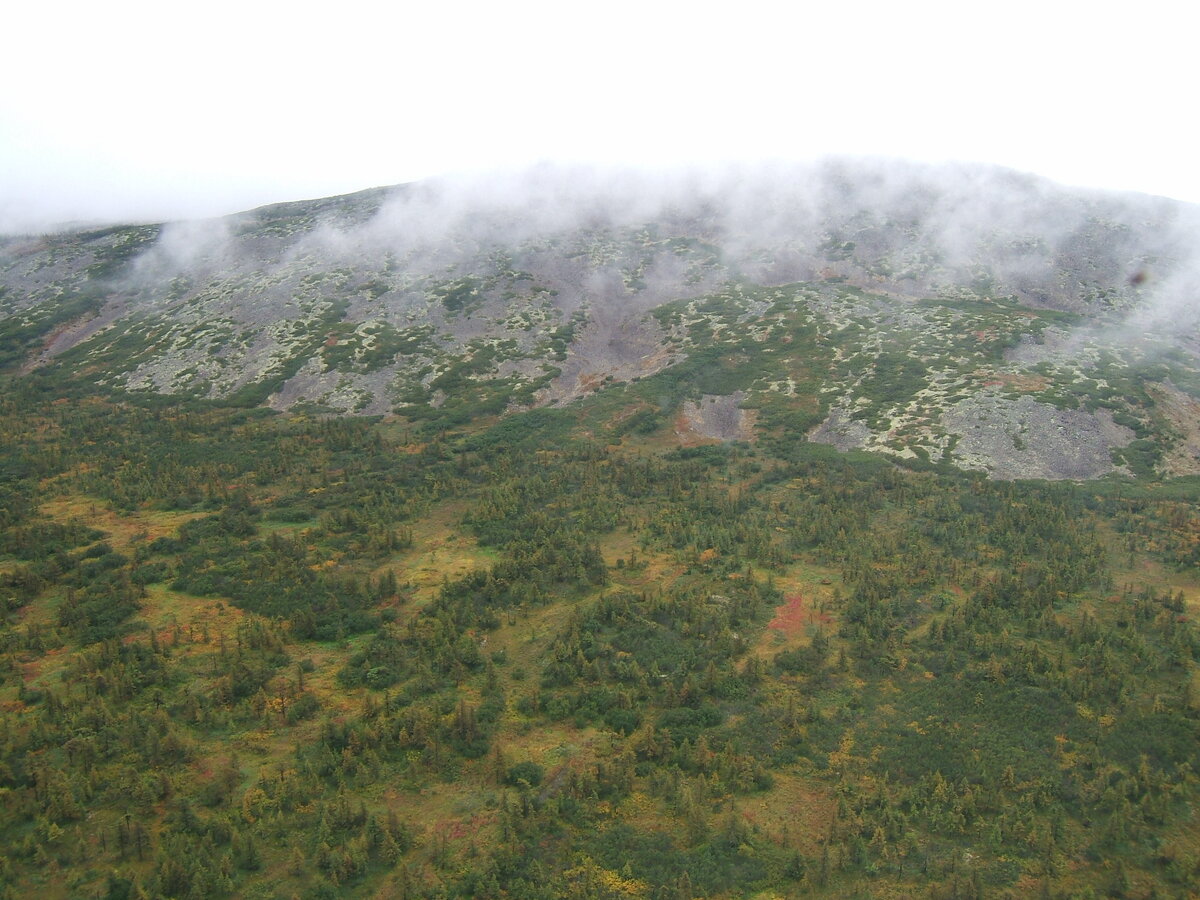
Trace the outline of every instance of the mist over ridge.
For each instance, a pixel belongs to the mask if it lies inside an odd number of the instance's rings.
[[[1066,188],[1040,177],[980,164],[927,164],[868,158],[833,158],[810,164],[782,163],[683,169],[544,165],[531,168],[439,179],[314,201],[274,205],[219,219],[165,226],[164,241],[187,258],[234,227],[247,231],[257,219],[291,220],[291,252],[348,253],[382,251],[446,255],[595,228],[626,228],[653,223],[658,228],[707,239],[721,247],[723,261],[769,279],[786,279],[795,271],[808,278],[840,261],[838,274],[920,292],[961,282],[974,269],[989,269],[997,290],[1007,289],[1024,300],[1055,305],[1093,302],[1107,289],[1109,305],[1133,306],[1159,292],[1154,288],[1190,279],[1197,251],[1200,207],[1153,196]],[[831,259],[821,245],[838,240],[856,245],[844,260]],[[1047,285],[1056,267],[1067,275],[1068,285]]]
[[[767,354],[784,312],[803,310],[826,368],[811,405],[810,437],[849,447],[950,460],[1010,476],[1091,477],[1121,466],[1120,449],[1156,422],[1154,391],[1190,393],[1183,374],[1162,365],[1190,367],[1196,352],[1200,208],[1157,197],[1067,189],[1031,175],[980,165],[934,165],[866,158],[833,158],[814,163],[671,169],[553,166],[432,180],[310,201],[276,204],[221,218],[7,240],[0,247],[0,311],[24,330],[9,359],[25,373],[49,366],[101,372],[96,380],[110,389],[334,412],[466,417],[574,402],[608,385],[632,384],[701,355],[714,342],[755,338]],[[1088,462],[1064,461],[1015,468],[993,462],[996,446],[972,447],[960,404],[992,396],[986,411],[1004,435],[1029,428],[1029,414],[1050,439],[1081,383],[1096,385],[1083,404],[1090,419],[1070,423],[1098,436]],[[728,383],[743,405],[798,396],[795,373],[772,361]],[[903,389],[870,392],[896,363]],[[655,400],[664,411],[688,398]],[[1149,388],[1114,388],[1121,378]],[[1174,452],[1163,445],[1156,466]],[[1177,471],[1197,465],[1179,457]]]

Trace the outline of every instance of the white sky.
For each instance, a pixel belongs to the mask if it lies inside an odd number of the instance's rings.
[[[334,194],[456,171],[511,167],[544,160],[655,164],[810,157],[838,152],[995,162],[1074,184],[1136,190],[1200,202],[1195,115],[1194,27],[1183,2],[919,2],[724,3],[626,2],[359,3],[101,2],[21,3],[5,13],[6,42],[0,64],[0,231],[79,219],[175,218],[225,213],[269,202]]]

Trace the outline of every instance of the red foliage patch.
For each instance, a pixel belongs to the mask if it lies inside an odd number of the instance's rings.
[[[785,597],[785,603],[776,608],[776,614],[769,624],[769,628],[781,631],[789,635],[797,633],[802,629],[805,623],[805,611],[803,598],[799,593]]]
[[[449,819],[439,821],[434,827],[434,831],[438,836],[448,840],[459,840],[475,835],[484,827],[493,824],[498,817],[493,812],[484,814],[476,814],[467,820],[459,820]]]
[[[815,622],[828,623],[832,621],[832,617],[824,612],[818,612],[806,607],[803,596],[799,594],[785,596],[785,603],[777,608],[775,617],[769,622],[768,627],[780,631],[789,636],[800,633],[806,624]]]

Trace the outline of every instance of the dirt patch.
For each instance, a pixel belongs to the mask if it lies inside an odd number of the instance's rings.
[[[725,441],[749,441],[753,439],[754,411],[741,409],[740,404],[745,400],[746,392],[738,391],[729,395],[703,395],[698,402],[687,401],[684,405],[676,427],[682,436],[693,435],[697,437]]]
[[[788,635],[797,634],[804,626],[804,605],[802,595],[794,594],[784,598],[786,602],[776,608],[776,616],[768,623],[768,628],[780,631]]]

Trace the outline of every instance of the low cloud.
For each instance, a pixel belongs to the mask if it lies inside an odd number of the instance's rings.
[[[962,288],[1101,315],[1105,324],[1086,333],[1117,341],[1144,330],[1195,329],[1200,278],[1200,208],[1148,196],[1067,189],[1031,175],[986,166],[922,164],[870,158],[833,158],[812,163],[672,169],[553,166],[444,178],[354,195],[166,226],[157,245],[136,262],[132,275],[144,283],[183,273],[201,277],[243,269],[269,270],[306,255],[373,266],[385,254],[414,275],[455,270],[497,249],[552,242],[581,232],[654,226],[661,237],[684,236],[711,243],[730,272],[769,282],[835,277],[867,287],[916,296]],[[658,291],[667,290],[668,268],[652,272]],[[266,226],[277,220],[288,225],[277,232]]]

